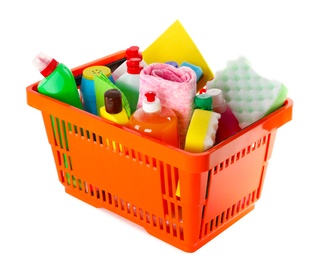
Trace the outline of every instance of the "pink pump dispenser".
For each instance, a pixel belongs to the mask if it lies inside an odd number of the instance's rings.
[[[150,92],[145,93],[145,99],[143,100],[142,107],[136,110],[132,115],[129,121],[129,126],[130,128],[143,134],[159,140],[172,146],[179,147],[178,124],[178,120],[175,112],[171,109],[161,104],[160,100],[153,91],[148,91]]]

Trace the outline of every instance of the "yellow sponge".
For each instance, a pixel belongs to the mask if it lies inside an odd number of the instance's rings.
[[[215,143],[215,138],[218,127],[218,121],[220,117],[219,113],[207,110],[195,109],[192,116],[187,133],[186,137],[184,150],[197,153],[202,152],[212,147]]]
[[[197,89],[199,90],[205,86],[207,81],[211,80],[214,76],[209,66],[198,48],[188,33],[182,25],[179,20],[177,20],[163,33],[147,48],[142,53],[144,61],[148,64],[157,62],[162,63],[166,62],[170,60],[177,62],[179,64],[186,62],[198,66],[201,70],[202,75],[197,83]]]

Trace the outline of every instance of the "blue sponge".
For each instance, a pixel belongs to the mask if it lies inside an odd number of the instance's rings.
[[[194,70],[194,71],[196,75],[196,82],[197,82],[202,78],[203,74],[203,69],[202,71],[201,67],[198,66],[185,61],[181,63],[180,67],[183,66],[189,67]]]

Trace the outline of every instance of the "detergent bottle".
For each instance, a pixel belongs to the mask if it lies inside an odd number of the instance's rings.
[[[34,65],[44,77],[39,83],[37,87],[38,92],[78,108],[83,110],[82,101],[81,103],[79,92],[76,84],[75,79],[70,69],[65,65],[48,56],[43,53],[39,53],[33,60]]]

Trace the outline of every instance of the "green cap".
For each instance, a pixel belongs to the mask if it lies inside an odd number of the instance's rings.
[[[205,110],[212,110],[212,97],[209,95],[205,93],[201,94],[199,94],[195,96],[194,102],[195,104],[195,108],[197,108]]]

